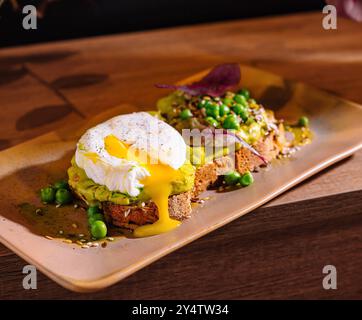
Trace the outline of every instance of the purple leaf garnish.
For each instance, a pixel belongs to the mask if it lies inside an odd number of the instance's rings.
[[[215,67],[204,77],[201,80],[188,85],[180,85],[156,84],[155,86],[158,88],[167,88],[171,89],[180,90],[190,95],[194,96],[203,95],[207,95],[215,97],[223,95],[228,89],[239,84],[241,76],[240,67],[238,64],[235,63],[231,64],[222,64]]]
[[[327,4],[333,5],[335,6],[337,10],[337,14],[340,16],[352,19],[359,22],[362,22],[362,0],[326,0]]]

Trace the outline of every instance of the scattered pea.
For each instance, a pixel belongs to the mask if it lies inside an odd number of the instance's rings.
[[[249,113],[246,107],[240,104],[236,104],[233,108],[232,110],[238,115],[240,116],[244,123],[245,122],[246,122],[248,118],[249,114]]]
[[[206,115],[209,117],[213,117],[214,119],[218,119],[220,116],[220,109],[219,105],[208,105],[206,108]]]
[[[245,88],[242,89],[237,93],[245,97],[245,98],[247,101],[250,97],[250,92]]]
[[[55,192],[54,188],[50,187],[47,187],[42,189],[41,188],[40,193],[41,201],[45,203],[50,203],[54,202],[55,198]]]
[[[94,215],[93,214],[94,221],[101,220],[99,221],[104,221],[104,217],[103,214],[99,213],[98,213]]]
[[[104,221],[104,218],[102,214],[98,213],[95,214],[91,216],[88,216],[88,223],[90,226],[96,221]]]
[[[211,107],[215,105],[214,102],[213,102],[210,100],[206,100],[203,106],[204,107],[206,108]]]
[[[239,173],[235,171],[233,171],[224,176],[224,180],[226,183],[226,184],[230,186],[235,185],[238,183],[241,177]]]
[[[99,221],[95,221],[91,226],[91,232],[92,236],[98,239],[106,237],[107,233],[107,228],[106,224],[102,221],[98,220]]]
[[[219,122],[212,117],[208,117],[204,119],[206,120],[206,122],[210,125],[214,127],[217,127],[219,124]]]
[[[54,186],[54,187],[56,190],[61,189],[69,189],[69,186],[67,182],[65,181],[59,181],[55,183]]]
[[[230,129],[239,130],[240,128],[238,121],[238,120],[235,115],[228,115],[225,119],[223,123],[223,128],[228,129]]]
[[[101,212],[100,211],[100,210],[98,206],[91,206],[87,209],[87,213],[89,217],[90,216],[94,215]]]
[[[197,105],[197,108],[200,109],[201,109],[205,107],[205,100],[201,100]]]
[[[235,102],[244,106],[247,106],[247,101],[245,97],[243,95],[237,94],[236,96],[235,94],[234,100]]]
[[[222,116],[226,115],[230,113],[230,109],[226,104],[222,104],[219,109],[220,116]]]
[[[309,125],[309,119],[305,116],[303,116],[299,119],[298,124],[299,126],[306,127]]]
[[[186,120],[192,117],[193,115],[190,109],[185,109],[183,110],[182,110],[180,114],[180,118],[183,120]]]
[[[245,187],[251,185],[254,181],[253,175],[249,171],[247,172],[241,176],[240,180],[239,181],[241,185]]]
[[[228,106],[232,105],[233,103],[233,99],[231,98],[224,98],[222,101],[224,102],[222,103]]]
[[[62,205],[70,203],[72,201],[72,197],[71,192],[65,189],[59,189],[56,191],[55,198],[56,203]]]

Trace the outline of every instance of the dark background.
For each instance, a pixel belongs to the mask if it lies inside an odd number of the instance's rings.
[[[30,1],[20,0],[5,0],[0,10],[0,47],[55,40],[143,30],[190,24],[281,14],[293,13],[302,11],[321,10],[324,4],[323,0],[256,0],[252,1],[234,0],[49,0],[44,11],[45,0]],[[21,11],[24,4],[34,4],[43,12],[45,17],[38,19],[38,30],[23,30],[22,25],[22,20],[24,16]],[[14,3],[18,3],[18,9],[15,8]]]

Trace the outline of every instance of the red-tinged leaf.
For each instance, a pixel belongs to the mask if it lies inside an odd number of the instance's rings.
[[[188,85],[182,85],[180,86],[164,84],[156,84],[156,87],[161,88],[166,88],[171,89],[180,90],[184,92],[193,96],[204,95],[209,95],[215,97],[223,95],[227,90],[239,84],[241,76],[240,67],[238,64],[223,64],[215,67],[203,78],[201,80]]]

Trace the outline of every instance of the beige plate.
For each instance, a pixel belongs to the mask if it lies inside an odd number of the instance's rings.
[[[101,289],[111,285],[167,254],[241,216],[261,205],[305,179],[332,164],[350,155],[362,146],[362,107],[307,86],[285,80],[279,77],[250,67],[242,66],[242,84],[250,89],[254,97],[276,110],[278,116],[294,120],[303,115],[307,115],[311,121],[311,127],[315,134],[313,143],[305,147],[290,160],[275,162],[271,167],[255,174],[255,183],[247,188],[221,194],[213,194],[210,200],[202,207],[197,208],[192,218],[185,222],[177,229],[169,233],[149,238],[137,239],[123,238],[110,244],[105,248],[92,248],[85,250],[75,245],[70,245],[57,240],[48,240],[29,231],[28,226],[22,224],[16,205],[24,201],[32,203],[37,201],[36,190],[55,179],[63,176],[75,146],[75,142],[86,128],[123,111],[130,106],[121,106],[106,112],[80,127],[74,125],[66,130],[50,133],[4,151],[0,153],[0,238],[1,242],[62,286],[75,291],[92,291]],[[183,82],[194,81],[205,73],[201,73]]]

